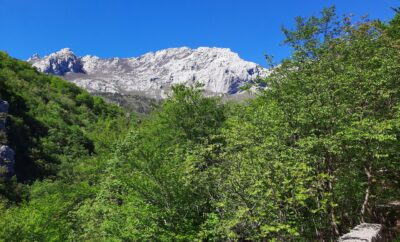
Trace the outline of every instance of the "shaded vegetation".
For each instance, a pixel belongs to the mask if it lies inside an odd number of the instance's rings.
[[[143,114],[147,114],[155,110],[159,104],[163,101],[152,98],[133,94],[106,93],[95,93],[93,94],[99,96],[112,103],[114,103],[128,110],[136,113],[140,115]]]
[[[1,132],[2,143],[7,143],[16,151],[16,176],[21,183],[28,183],[45,178],[54,178],[63,166],[67,165],[105,151],[109,146],[109,141],[103,142],[107,134],[127,129],[128,124],[122,109],[108,104],[98,97],[92,97],[86,92],[72,84],[54,76],[41,74],[27,63],[10,58],[6,53],[0,51],[0,99],[7,100],[10,104],[9,114],[7,118],[7,133]],[[116,139],[117,133],[115,137],[109,136],[110,141]]]

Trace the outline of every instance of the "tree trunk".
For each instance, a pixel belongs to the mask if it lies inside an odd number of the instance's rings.
[[[365,222],[366,212],[368,207],[369,199],[371,191],[372,183],[372,162],[368,162],[368,163],[364,168],[365,173],[367,176],[367,187],[365,191],[365,195],[361,210],[361,221],[364,222]]]
[[[334,197],[333,190],[333,186],[332,182],[333,176],[333,160],[332,156],[329,156],[328,159],[328,172],[329,176],[328,183],[328,190],[331,194],[332,198]],[[339,229],[337,225],[336,220],[335,208],[332,206],[330,206],[331,225],[331,228],[334,235],[338,236],[340,233],[339,234]]]

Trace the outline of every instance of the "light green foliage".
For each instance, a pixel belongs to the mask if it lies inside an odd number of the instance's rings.
[[[387,175],[399,172],[399,162],[397,154],[398,134],[398,108],[400,95],[399,82],[400,67],[399,59],[400,49],[389,33],[376,22],[363,22],[353,27],[345,17],[342,24],[337,20],[332,9],[326,9],[321,19],[311,18],[307,20],[298,20],[296,31],[286,31],[287,41],[296,49],[294,59],[285,61],[267,80],[269,88],[264,94],[265,98],[273,98],[282,109],[292,132],[293,142],[292,146],[298,147],[300,151],[313,155],[316,162],[313,166],[318,174],[327,174],[328,181],[322,188],[328,199],[329,222],[334,236],[341,227],[345,231],[347,227],[359,221],[359,219],[371,220],[374,207],[393,197],[398,189],[392,189],[398,185],[396,178],[392,184]]]
[[[54,76],[40,74],[27,63],[10,58],[2,51],[0,57],[0,98],[7,100],[10,104],[8,128],[8,143],[17,153],[16,171],[21,181],[29,181],[46,176],[55,174],[58,170],[59,163],[68,163],[75,159],[90,155],[101,150],[100,144],[95,140],[99,130],[108,129],[112,124],[116,131],[121,125],[113,125],[125,119],[123,112],[118,107],[107,104],[99,98],[90,96],[87,92],[68,82]]]
[[[96,190],[96,186],[91,186],[99,180],[99,174],[105,167],[101,160],[110,158],[109,150],[114,142],[120,138],[123,131],[129,129],[129,120],[120,108],[106,103],[98,97],[92,97],[85,91],[68,82],[53,76],[41,74],[24,62],[13,59],[0,51],[0,99],[9,101],[10,105],[7,127],[7,134],[1,132],[2,144],[6,143],[16,151],[16,174],[18,178],[5,179],[2,175],[0,183],[0,225],[0,240],[13,241],[63,241],[68,238],[70,232],[73,227],[70,218],[71,211]]]
[[[246,107],[239,107],[232,110],[235,114],[229,119],[223,133],[226,140],[226,147],[221,155],[223,161],[214,167],[212,173],[214,182],[219,185],[215,187],[215,206],[220,215],[219,220],[213,229],[217,238],[222,239],[239,240],[243,239],[260,240],[267,238],[278,238],[287,240],[298,237],[302,228],[306,228],[307,222],[302,213],[306,208],[311,209],[313,205],[308,202],[314,193],[313,188],[315,186],[311,167],[312,163],[306,155],[297,153],[286,143],[286,139],[289,135],[289,130],[283,119],[283,114],[275,102],[254,102]]]

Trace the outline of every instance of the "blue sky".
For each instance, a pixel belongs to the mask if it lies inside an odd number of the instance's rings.
[[[17,58],[26,59],[34,53],[45,55],[67,46],[79,55],[93,54],[102,57],[130,57],[165,48],[186,46],[194,48],[201,46],[227,47],[238,53],[244,59],[265,65],[264,54],[272,54],[277,61],[290,55],[289,48],[281,46],[282,39],[281,26],[291,26],[296,16],[308,16],[318,13],[324,7],[335,5],[339,14],[352,13],[358,16],[369,13],[370,18],[379,18],[383,20],[390,20],[394,13],[390,8],[400,6],[400,1],[388,0],[277,0],[273,1],[263,0],[127,0],[0,0],[0,49]]]

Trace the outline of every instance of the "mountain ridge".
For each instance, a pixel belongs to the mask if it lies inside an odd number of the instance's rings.
[[[194,49],[185,47],[163,49],[155,52],[149,52],[138,57],[122,58],[102,58],[90,55],[78,56],[69,48],[65,48],[41,58],[36,54],[26,60],[42,72],[61,76],[92,93],[108,94],[137,95],[157,99],[164,99],[170,93],[172,85],[179,84],[191,85],[198,82],[204,85],[205,92],[211,95],[228,95],[241,93],[240,87],[257,78],[267,76],[269,71],[258,64],[241,59],[238,54],[227,48],[201,47]]]

